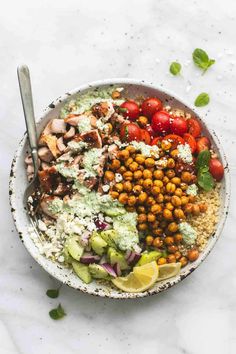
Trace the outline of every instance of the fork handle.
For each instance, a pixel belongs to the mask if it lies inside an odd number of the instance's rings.
[[[23,108],[27,131],[30,148],[34,166],[34,175],[38,174],[37,173],[38,167],[38,152],[37,135],[35,121],[33,102],[32,95],[30,76],[29,68],[25,65],[17,67],[17,71],[21,97]]]

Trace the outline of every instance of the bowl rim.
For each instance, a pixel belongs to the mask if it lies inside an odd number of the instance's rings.
[[[171,278],[157,289],[151,289],[141,293],[133,293],[119,292],[115,294],[112,293],[112,288],[110,293],[102,293],[86,288],[80,286],[76,287],[65,280],[62,279],[51,271],[50,268],[42,264],[40,260],[35,258],[30,248],[24,243],[24,245],[29,253],[44,270],[52,276],[64,284],[75,289],[91,295],[116,299],[126,299],[141,298],[157,294],[169,288],[183,280],[195,270],[206,258],[214,247],[221,234],[227,218],[230,200],[230,176],[229,167],[225,153],[218,137],[213,129],[209,128],[204,120],[192,105],[187,103],[180,97],[170,90],[165,88],[164,85],[159,85],[143,80],[124,78],[113,78],[109,79],[99,80],[83,84],[69,91],[55,99],[43,110],[39,119],[36,119],[36,126],[44,119],[46,115],[54,109],[56,105],[61,104],[71,96],[89,89],[93,89],[97,87],[108,85],[137,85],[144,88],[155,89],[160,91],[164,94],[178,101],[187,108],[193,111],[204,125],[206,126],[210,135],[214,137],[214,141],[219,151],[222,162],[223,162],[225,173],[224,177],[225,181],[225,187],[224,191],[225,201],[222,212],[215,231],[216,236],[214,238],[209,249],[200,256],[184,274],[180,274],[173,278]],[[27,133],[25,132],[18,145],[14,155],[11,167],[9,182],[9,199],[13,218],[16,229],[19,234],[21,239],[23,239],[23,235],[17,215],[17,210],[14,209],[15,203],[14,182],[16,178],[15,175],[15,167],[18,159],[27,139]]]

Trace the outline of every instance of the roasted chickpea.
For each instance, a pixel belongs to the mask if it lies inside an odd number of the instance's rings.
[[[175,174],[175,171],[172,169],[168,169],[165,173],[166,176],[170,179],[174,178]]]
[[[169,182],[169,178],[166,176],[164,176],[162,180],[164,184],[167,184]]]
[[[130,195],[132,196],[129,196],[127,204],[130,206],[134,206],[136,203],[136,197],[134,195]]]
[[[180,188],[184,191],[186,191],[188,187],[189,186],[185,183],[181,183],[180,186]]]
[[[173,254],[171,254],[167,256],[167,262],[170,263],[175,263],[176,261],[175,255]]]
[[[114,187],[115,188],[117,192],[121,193],[122,192],[124,188],[123,189],[123,184],[121,183],[116,183]]]
[[[172,220],[173,216],[172,213],[173,212],[165,208],[163,211],[163,217],[167,220]]]
[[[112,170],[116,170],[120,168],[121,164],[119,160],[115,159],[113,159],[111,164],[111,168]]]
[[[126,193],[121,193],[118,198],[118,201],[122,204],[127,204],[128,198],[128,194]]]
[[[145,157],[141,154],[137,154],[135,158],[135,160],[137,163],[142,165],[142,163],[143,165],[145,161]]]
[[[163,203],[164,199],[164,197],[162,193],[160,193],[156,198],[157,203]]]
[[[145,161],[145,166],[148,168],[150,168],[154,166],[155,164],[155,160],[152,158],[147,158]]]
[[[151,209],[151,211],[154,215],[158,214],[162,212],[162,207],[158,204],[154,204],[153,206],[152,204],[150,211]]]
[[[181,220],[186,218],[184,213],[182,209],[178,208],[177,207],[174,211],[174,215],[176,218]]]
[[[192,176],[190,172],[184,171],[181,173],[181,178],[182,182],[187,183],[187,184],[191,182],[192,178]]]
[[[122,174],[127,171],[126,167],[125,166],[121,166],[117,171],[118,173]]]
[[[114,180],[115,176],[115,174],[111,171],[106,171],[104,175],[104,179],[107,181],[109,181],[109,182]]]
[[[168,158],[167,163],[167,167],[171,169],[173,169],[175,166],[175,160],[172,158]]]
[[[142,172],[141,170],[135,170],[133,174],[134,179],[137,180],[141,178],[142,178],[143,173]]]
[[[185,205],[184,210],[186,214],[191,214],[193,209],[193,204],[191,203],[189,203]]]
[[[133,162],[133,158],[131,157],[130,156],[127,160],[126,159],[124,163],[127,168],[128,168],[131,163]]]
[[[112,95],[112,99],[116,99],[120,98],[121,94],[119,91],[115,90],[114,92],[113,90],[111,97]]]
[[[172,236],[169,236],[165,237],[164,241],[165,245],[169,246],[174,245],[174,238]]]
[[[123,184],[123,190],[127,192],[131,192],[133,187],[131,182],[129,181],[125,181]]]
[[[187,252],[187,258],[190,259],[188,260],[192,262],[198,259],[199,255],[199,251],[196,249],[192,249]]]
[[[161,248],[163,245],[163,241],[160,237],[156,237],[153,242],[153,246],[159,248]]]
[[[145,223],[147,220],[147,215],[143,213],[139,214],[137,219],[138,223]]]
[[[200,212],[206,212],[208,207],[207,203],[205,202],[201,202],[203,203],[199,203],[199,206]]]
[[[163,182],[161,180],[155,179],[153,183],[155,187],[156,186],[160,188],[164,187],[163,186]]]
[[[139,116],[138,120],[137,121],[141,127],[145,127],[148,123],[148,118],[145,116]]]
[[[145,213],[146,211],[145,207],[140,205],[137,207],[137,212],[140,213]]]
[[[158,169],[159,170],[155,170],[154,173],[154,178],[158,180],[162,180],[164,176],[164,175],[163,171]]]
[[[130,154],[128,150],[124,149],[125,150],[122,150],[118,152],[118,156],[120,160],[127,160],[129,158]]]
[[[167,161],[166,157],[161,157],[156,163],[159,168],[163,169],[167,167]]]
[[[138,202],[141,204],[145,203],[148,197],[147,193],[145,192],[141,192],[138,197]]]
[[[171,151],[170,154],[173,158],[177,158],[179,153],[177,149],[175,149]]]
[[[181,206],[181,198],[175,195],[171,197],[171,203],[172,203],[174,207],[177,207]]]
[[[189,200],[190,199],[186,196],[182,196],[181,199],[181,205],[183,205],[183,206],[187,204],[188,204]]]
[[[163,229],[159,227],[154,229],[153,228],[152,233],[156,236],[162,236],[163,234]]]
[[[134,146],[130,145],[126,147],[125,150],[129,151],[130,155],[135,153],[136,150]]]
[[[141,224],[137,224],[139,225],[137,226],[139,231],[146,231],[148,229],[148,225],[145,223],[139,223]]]
[[[184,256],[180,258],[179,261],[181,263],[181,267],[183,267],[187,265],[188,263],[188,259]]]
[[[192,195],[189,195],[189,202],[192,203],[196,201],[196,196]]]
[[[175,245],[171,245],[167,247],[168,252],[173,254],[178,251],[178,247]]]
[[[151,223],[155,221],[156,219],[155,215],[154,214],[149,212],[147,216],[147,219],[149,223]]]
[[[151,206],[155,204],[156,203],[154,198],[150,196],[147,198],[146,204],[149,206]]]
[[[182,234],[178,233],[176,235],[175,233],[174,239],[175,243],[179,244],[180,243],[181,243],[183,239]]]
[[[171,182],[175,184],[176,185],[180,185],[181,183],[181,179],[178,177],[173,177],[171,180]]]
[[[142,179],[137,180],[136,183],[138,185],[142,186],[144,181],[144,179],[140,178]]]
[[[175,207],[171,204],[173,203],[167,202],[165,206],[165,208],[172,211],[174,208]]]
[[[111,191],[110,194],[113,199],[117,199],[119,197],[119,193],[115,191]]]
[[[151,190],[151,193],[155,196],[157,196],[160,192],[160,188],[159,187],[154,185]]]
[[[151,179],[152,177],[152,172],[150,170],[146,169],[144,169],[143,172],[143,178],[146,179]]]
[[[129,165],[129,169],[133,172],[138,170],[138,166],[137,162],[133,161],[135,162],[133,162]]]
[[[139,195],[142,191],[142,186],[138,185],[135,185],[133,188],[133,192],[135,195]]]
[[[143,187],[146,189],[150,189],[153,185],[153,181],[151,179],[147,178],[148,179],[145,179],[143,183]]]
[[[194,206],[193,204],[192,210],[192,214],[196,216],[200,214],[200,210],[199,205],[195,204]]]
[[[154,238],[153,236],[149,235],[147,237],[146,235],[145,241],[148,246],[151,246],[153,244]]]
[[[127,206],[125,207],[128,212],[135,212],[135,207],[131,206]]]
[[[125,172],[124,172],[123,176],[124,180],[129,181],[131,181],[133,178],[133,173],[131,171],[127,171]]]
[[[177,261],[182,257],[182,255],[180,251],[176,251],[174,254]]]
[[[166,192],[172,194],[175,192],[176,188],[175,184],[174,184],[170,182],[169,181],[166,185]]]
[[[158,259],[157,264],[159,265],[163,265],[167,263],[167,262],[166,258],[162,257]]]
[[[172,232],[173,233],[177,232],[178,230],[178,224],[175,222],[171,222],[168,226],[168,231]]]
[[[167,140],[162,140],[161,144],[161,148],[165,151],[171,150],[170,149],[172,145],[171,142],[170,142]]]
[[[176,196],[181,197],[183,193],[182,189],[180,188],[176,188],[176,189],[174,193]],[[173,181],[172,183],[174,183]]]

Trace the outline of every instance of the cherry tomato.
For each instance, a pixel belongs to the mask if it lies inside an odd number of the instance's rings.
[[[202,128],[200,123],[197,119],[193,118],[191,118],[187,120],[188,130],[189,133],[195,138],[200,136],[201,134]]]
[[[189,133],[185,133],[183,136],[184,141],[190,146],[192,154],[193,153],[196,151],[197,145],[195,138],[190,134]]]
[[[175,149],[179,144],[184,145],[185,142],[183,138],[175,134],[169,134],[167,135],[162,139],[171,141],[172,145],[172,149]]]
[[[144,115],[150,118],[152,117],[154,113],[161,110],[162,108],[162,102],[157,98],[147,98],[147,99],[143,101],[141,108]]]
[[[156,134],[153,129],[151,125],[147,125],[146,128],[146,129],[149,133],[152,140],[156,135]]]
[[[171,118],[171,123],[170,128],[172,133],[175,134],[182,136],[182,135],[186,133],[188,129],[186,120],[184,118],[180,117],[173,117],[173,121]]]
[[[211,145],[210,140],[206,137],[202,137],[198,139],[196,144],[197,144],[196,148],[196,152],[198,153],[204,150],[208,150],[209,149]]]
[[[141,133],[140,128],[134,123],[129,123],[127,124],[123,124],[121,127],[120,132],[120,136],[122,140],[122,141],[126,142],[130,142],[136,140],[136,141],[140,141]]]
[[[159,145],[159,142],[161,142],[163,138],[164,137],[159,136],[157,137],[153,137],[155,138],[151,141],[151,145]]]
[[[150,145],[151,141],[151,137],[149,133],[146,129],[140,129],[141,133],[140,140],[144,142],[145,144]]]
[[[165,134],[169,132],[170,128],[170,117],[168,113],[164,111],[159,111],[155,113],[154,114],[152,118],[151,125],[154,131],[155,132],[159,134]]]
[[[211,174],[216,180],[216,181],[220,181],[223,177],[224,173],[224,168],[222,164],[218,159],[214,158],[211,158],[209,164],[209,170]]]
[[[140,111],[139,107],[135,101],[133,101],[129,100],[131,101],[126,101],[122,103],[120,107],[126,109],[126,112],[123,113],[124,117],[126,117],[133,121],[137,119],[139,115]]]

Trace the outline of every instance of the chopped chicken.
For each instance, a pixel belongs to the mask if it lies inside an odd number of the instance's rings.
[[[98,130],[97,129],[95,130],[91,130],[87,132],[81,134],[80,137],[83,141],[89,144],[91,148],[101,148],[102,146],[102,140],[100,135],[99,134]]]
[[[53,156],[50,150],[48,149],[50,148],[44,147],[40,147],[38,151],[38,155],[41,160],[45,162],[49,162],[53,160]]]
[[[71,139],[75,134],[75,129],[72,125],[69,130],[64,134],[63,138],[66,139]]]
[[[66,150],[66,146],[65,146],[63,141],[63,137],[61,137],[57,139],[57,148],[58,148],[60,152],[64,152]]]
[[[56,118],[52,120],[51,125],[51,133],[58,134],[65,134],[66,132],[66,124],[63,119],[56,119]]]

